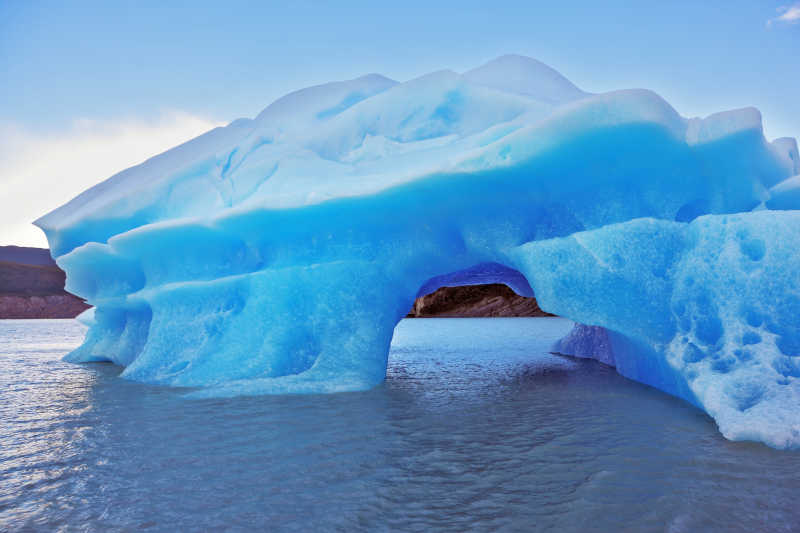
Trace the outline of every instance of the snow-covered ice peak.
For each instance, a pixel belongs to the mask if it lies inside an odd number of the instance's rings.
[[[587,94],[554,69],[535,59],[520,55],[510,54],[501,56],[463,74],[464,78],[469,82],[508,92],[516,93],[549,103],[560,104],[587,96]]]
[[[397,85],[397,82],[379,74],[372,73],[352,80],[327,83],[298,90],[281,97],[264,109],[255,119],[258,124],[277,120],[292,120],[316,118],[325,118],[334,116],[363,100]]]

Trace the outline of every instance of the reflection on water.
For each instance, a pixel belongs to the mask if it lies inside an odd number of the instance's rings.
[[[155,531],[227,529],[309,530],[708,531],[794,531],[800,522],[796,499],[800,485],[800,453],[775,451],[758,444],[725,442],[710,419],[688,404],[622,378],[598,363],[568,360],[546,353],[549,345],[571,327],[564,319],[420,319],[403,321],[396,331],[386,383],[368,392],[332,395],[186,400],[180,390],[131,383],[117,378],[120,368],[107,364],[71,365],[58,359],[82,338],[83,328],[72,320],[0,321],[0,529],[145,529]]]

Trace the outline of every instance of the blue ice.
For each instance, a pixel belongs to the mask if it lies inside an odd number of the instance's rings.
[[[581,324],[554,349],[613,363],[621,374],[686,399],[711,414],[727,439],[760,441],[777,448],[800,448],[800,210],[800,163],[795,139],[765,140],[759,112],[751,107],[688,120],[652,91],[636,89],[597,94],[582,91],[550,67],[522,56],[504,56],[469,72],[438,71],[401,84],[377,74],[305,89],[278,99],[253,120],[240,118],[112,177],[38,220],[59,265],[67,272],[67,289],[96,306],[84,344],[66,357],[71,361],[111,361],[126,367],[121,376],[148,383],[200,387],[193,396],[352,391],[373,387],[384,379],[392,331],[418,294],[446,284],[505,282],[521,294],[535,294],[542,308]]]

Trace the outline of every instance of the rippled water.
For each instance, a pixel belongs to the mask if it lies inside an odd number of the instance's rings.
[[[134,384],[116,378],[121,368],[106,364],[71,365],[58,359],[81,340],[83,328],[72,320],[0,321],[0,530],[106,530],[199,531],[203,530],[524,531],[797,531],[800,527],[800,453],[775,451],[758,444],[725,442],[710,418],[684,402],[624,379],[599,363],[566,359],[546,353],[550,344],[572,326],[562,319],[420,319],[403,321],[396,330],[386,383],[372,391],[335,395],[186,400],[180,390]]]

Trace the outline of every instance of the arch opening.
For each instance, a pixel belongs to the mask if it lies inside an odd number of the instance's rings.
[[[420,286],[413,304],[405,318],[450,317],[527,317],[556,316],[541,309],[536,300],[532,288],[523,274],[516,270],[496,262],[486,262],[477,264],[469,268],[430,278]]]

